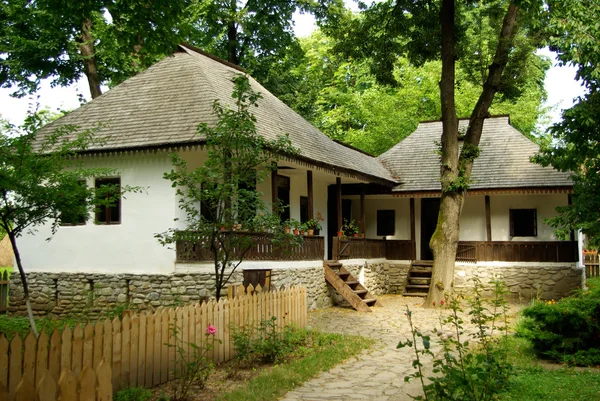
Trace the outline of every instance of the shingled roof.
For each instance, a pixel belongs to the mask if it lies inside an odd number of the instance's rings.
[[[102,152],[167,147],[204,142],[205,138],[198,136],[196,127],[202,122],[212,125],[217,121],[212,112],[213,101],[218,100],[223,104],[235,105],[231,96],[233,89],[232,77],[241,73],[240,69],[190,46],[182,45],[177,52],[155,64],[145,71],[125,81],[104,94],[49,125],[42,133],[66,124],[77,126],[81,129],[88,129],[101,122],[102,126],[96,136],[108,138],[103,146],[93,146],[88,150]],[[305,120],[250,77],[250,83],[253,89],[262,94],[257,107],[252,110],[255,115],[257,132],[268,139],[275,139],[277,135],[289,134],[292,144],[301,151],[297,159],[336,171],[343,171],[354,176],[390,185],[397,183],[388,170],[376,158],[353,150],[333,141]]]
[[[544,167],[530,162],[530,157],[539,150],[537,145],[510,125],[509,116],[499,116],[486,119],[480,143],[480,155],[473,164],[471,190],[525,188],[572,187],[573,183],[569,178],[569,174],[557,171],[550,167]],[[393,192],[439,192],[442,188],[439,180],[440,168],[440,160],[437,152],[442,130],[442,122],[436,121],[420,123],[415,131],[388,151],[378,157],[394,176],[400,177],[401,183],[394,188]],[[459,130],[466,130],[468,123],[468,119],[459,121]]]

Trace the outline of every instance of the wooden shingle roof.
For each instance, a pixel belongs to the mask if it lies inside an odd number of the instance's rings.
[[[97,135],[108,139],[102,146],[92,147],[88,150],[102,152],[179,146],[187,144],[203,143],[205,139],[197,135],[197,126],[202,122],[214,126],[216,119],[212,112],[213,101],[217,100],[224,105],[235,106],[231,96],[233,89],[232,77],[242,72],[234,66],[206,54],[190,46],[182,45],[177,52],[155,64],[145,71],[129,79],[102,95],[44,128],[43,133],[67,124],[86,129],[102,123]],[[263,96],[252,111],[255,115],[257,132],[268,139],[275,139],[277,135],[288,134],[294,147],[300,150],[298,160],[336,171],[342,171],[353,176],[390,185],[398,183],[377,158],[353,150],[333,141],[305,120],[250,77],[250,85]]]
[[[509,116],[486,118],[480,143],[480,155],[474,162],[472,173],[472,183],[470,187],[473,190],[564,187],[572,187],[573,183],[569,178],[569,174],[557,171],[550,167],[545,167],[532,163],[530,159],[539,149],[537,145],[510,125]],[[439,181],[440,169],[440,159],[437,153],[442,131],[442,125],[440,121],[420,123],[415,131],[391,149],[378,157],[391,172],[395,176],[399,177],[401,183],[394,188],[393,192],[438,192],[442,189]],[[467,119],[459,121],[459,130],[465,130],[468,123]]]

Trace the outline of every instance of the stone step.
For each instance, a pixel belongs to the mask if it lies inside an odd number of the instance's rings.
[[[418,297],[426,297],[427,295],[427,293],[417,292],[406,292],[402,294],[403,296]]]
[[[430,286],[428,285],[419,285],[409,284],[405,286],[406,291],[407,290],[412,289],[426,289],[428,290]]]

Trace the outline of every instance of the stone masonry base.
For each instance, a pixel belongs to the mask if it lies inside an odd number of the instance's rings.
[[[169,274],[119,274],[31,272],[27,274],[34,313],[38,315],[51,315],[58,316],[84,314],[89,317],[104,316],[107,311],[120,305],[131,304],[133,308],[146,309],[199,301],[214,296],[214,278],[210,269],[195,271],[193,267],[188,271]],[[465,264],[457,265],[455,271],[455,292],[468,293],[473,284],[472,277],[479,277],[484,285],[489,287],[494,278],[504,281],[511,294],[515,297],[527,299],[538,297],[544,299],[555,299],[568,295],[573,289],[581,287],[583,282],[582,270],[571,264],[514,263],[510,264],[484,263],[471,265]],[[274,267],[271,274],[271,284],[277,288],[297,285],[307,287],[308,309],[319,309],[344,302],[325,281],[321,261],[316,261],[308,267],[290,267],[281,262],[281,267]],[[404,290],[411,261],[390,261],[383,259],[343,261],[346,268],[375,296],[386,294],[401,294]],[[10,313],[25,314],[25,305],[20,280],[12,279],[10,286]],[[244,278],[240,269],[232,277],[231,284],[240,284]]]

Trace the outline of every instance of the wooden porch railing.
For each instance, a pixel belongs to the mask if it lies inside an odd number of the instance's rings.
[[[347,238],[343,239],[338,237],[333,237],[332,254],[335,259],[344,259],[363,258],[367,259],[374,258],[385,258],[391,260],[412,260],[415,258],[414,251],[414,242],[407,240],[388,240],[357,238]]]
[[[586,274],[586,278],[600,277],[600,258],[597,250],[593,251],[583,251],[583,261],[585,266]]]
[[[247,236],[251,237],[253,243],[251,248],[247,250],[244,256],[244,260],[323,260],[324,256],[324,237],[316,236],[304,236],[302,243],[295,245],[279,245],[273,242],[273,234],[265,233],[233,232],[229,235],[243,236]],[[191,262],[212,261],[212,255],[209,245],[200,241],[195,241],[181,240],[176,242],[176,261],[182,263]],[[242,249],[234,249],[233,253],[234,259],[242,253]]]
[[[475,244],[476,249],[475,254],[476,261],[543,262],[575,262],[578,260],[577,251],[577,242],[569,241],[550,241],[546,242],[530,241],[477,241],[473,242],[459,242],[459,250],[462,244],[464,249],[471,244]]]

